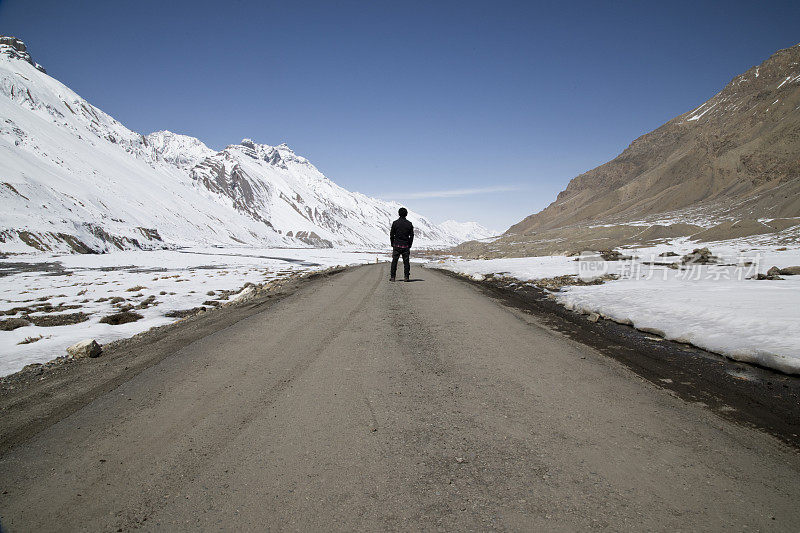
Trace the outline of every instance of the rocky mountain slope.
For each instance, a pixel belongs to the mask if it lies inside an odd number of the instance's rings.
[[[616,158],[573,179],[552,204],[511,227],[506,234],[506,241],[523,242],[541,238],[544,233],[553,232],[568,240],[566,227],[582,231],[591,226],[633,224],[643,232],[642,226],[659,225],[653,232],[672,236],[690,235],[715,224],[733,224],[738,221],[757,233],[781,231],[796,217],[800,217],[800,45],[778,51],[761,64],[734,78],[722,91],[700,106],[675,118],[657,129],[638,138]],[[775,227],[760,225],[754,219],[783,219]]]
[[[0,206],[0,252],[51,251],[101,252],[113,249],[150,248],[191,245],[332,246],[386,247],[389,227],[400,204],[378,200],[339,187],[286,145],[268,146],[246,139],[217,152],[194,138],[162,130],[145,136],[130,130],[50,76],[32,60],[23,42],[12,37],[0,37]],[[462,241],[462,232],[438,226],[417,213],[408,214],[417,229],[417,242],[422,246],[448,246]]]

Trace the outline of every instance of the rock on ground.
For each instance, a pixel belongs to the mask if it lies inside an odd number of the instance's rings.
[[[69,355],[76,358],[92,357],[92,358],[101,356],[102,350],[101,346],[93,339],[87,339],[70,346],[66,349]]]
[[[702,247],[704,248],[695,249],[690,253],[682,257],[682,263],[687,264],[703,264],[716,263],[718,260],[707,247]]]

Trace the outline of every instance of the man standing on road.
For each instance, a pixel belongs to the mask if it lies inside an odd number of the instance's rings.
[[[399,218],[392,223],[390,235],[391,245],[393,249],[390,273],[390,281],[395,281],[399,256],[402,256],[403,260],[404,274],[405,281],[409,281],[410,273],[410,249],[412,245],[414,236],[414,231],[412,223],[406,219],[408,212],[406,208],[402,207],[398,210]]]

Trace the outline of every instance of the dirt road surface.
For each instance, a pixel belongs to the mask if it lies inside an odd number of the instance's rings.
[[[0,516],[7,531],[88,530],[307,530],[723,530],[796,530],[800,525],[800,460],[796,451],[767,434],[725,420],[646,381],[613,360],[539,323],[538,319],[490,299],[477,288],[435,271],[415,269],[413,283],[389,283],[387,264],[361,267],[307,284],[271,306],[197,338],[117,384],[54,423],[8,447],[0,459]]]

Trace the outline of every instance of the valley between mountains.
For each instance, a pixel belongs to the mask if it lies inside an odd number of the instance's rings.
[[[247,138],[216,151],[194,137],[166,131],[135,133],[48,74],[18,37],[0,37],[0,530],[203,530],[207,529],[376,530],[643,530],[710,529],[795,530],[800,522],[800,377],[800,45],[786,48],[732,79],[716,96],[635,140],[617,157],[572,179],[551,205],[499,233],[474,222],[434,222],[417,211],[407,214],[416,229],[409,282],[389,282],[389,228],[401,205],[343,189],[286,144],[266,145]]]

